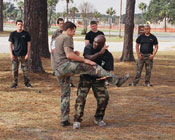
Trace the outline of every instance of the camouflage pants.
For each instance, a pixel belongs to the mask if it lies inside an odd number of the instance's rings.
[[[25,60],[25,56],[15,56],[13,61],[12,62],[12,69],[13,83],[16,83],[17,85],[18,81],[18,75],[19,63],[21,63],[21,68],[23,72],[24,79],[24,83],[26,83],[30,81],[29,79],[28,68],[28,62],[29,61]]]
[[[105,80],[98,81],[93,79],[88,79],[82,76],[81,75],[80,79],[77,92],[77,97],[75,106],[75,110],[74,121],[76,122],[80,122],[82,121],[82,117],[84,112],[85,102],[86,104],[86,98],[88,93],[91,87],[92,89],[95,97],[97,101],[97,107],[96,112],[94,116],[96,120],[100,121],[103,120],[104,114],[105,114],[105,110],[107,106],[109,98],[109,97],[106,86],[105,85]]]
[[[137,63],[136,74],[135,79],[134,77],[133,83],[136,84],[138,83],[141,77],[142,70],[144,65],[145,65],[146,74],[145,75],[145,83],[149,83],[150,82],[152,67],[153,69],[153,60],[150,60],[149,57],[151,55],[141,55],[144,57],[142,59],[138,59]]]
[[[69,104],[70,100],[70,79],[71,75],[76,74],[87,74],[100,77],[107,76],[109,76],[110,77],[106,79],[110,82],[109,83],[116,85],[118,83],[119,77],[108,72],[104,70],[101,66],[97,65],[93,66],[83,63],[79,62],[74,62],[70,61],[72,62],[67,62],[63,64],[59,67],[59,70],[56,70],[55,73],[60,84],[61,90],[61,106],[60,104],[61,110],[61,122],[63,122],[69,120],[69,116],[70,108],[69,110],[70,102]]]

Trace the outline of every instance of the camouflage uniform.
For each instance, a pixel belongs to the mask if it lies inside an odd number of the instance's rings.
[[[150,83],[151,73],[151,71],[153,67],[153,60],[150,60],[149,58],[150,54],[142,54],[143,59],[142,57],[142,59],[138,59],[137,63],[136,74],[136,75],[133,81],[133,85],[134,83],[135,85],[139,82],[141,75],[144,64],[145,66],[146,72],[145,77],[145,81],[146,85],[148,83]]]
[[[21,61],[21,68],[23,72],[24,78],[24,83],[28,83],[30,80],[29,79],[28,66],[28,62],[29,61],[25,60],[25,56],[14,56],[14,60],[12,62],[12,71],[13,79],[13,83],[17,84],[18,82],[18,74],[19,64]]]
[[[85,104],[86,102],[86,98],[91,86],[94,93],[94,95],[97,101],[97,107],[96,112],[95,116],[94,114],[95,120],[99,121],[103,120],[104,114],[105,114],[105,110],[107,106],[109,98],[108,92],[106,87],[105,84],[105,80],[101,80],[89,79],[85,77],[83,76],[85,75],[81,75],[80,77],[80,81],[78,87],[77,96],[78,96],[76,100],[75,109],[74,121],[76,122],[80,122],[82,121],[81,117],[82,118],[84,111]]]
[[[68,61],[70,62],[66,62],[59,67],[60,68],[56,70],[55,73],[60,84],[61,90],[61,122],[68,121],[69,121],[69,116],[70,108],[69,110],[70,102],[69,104],[70,100],[70,76],[74,74],[87,74],[100,77],[108,76],[110,77],[106,79],[110,82],[109,83],[116,85],[119,81],[119,77],[110,73],[105,70],[100,66],[98,65],[92,66],[84,63],[78,62]]]

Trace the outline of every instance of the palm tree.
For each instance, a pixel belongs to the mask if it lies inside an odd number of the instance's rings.
[[[67,16],[67,20],[68,22],[69,9],[69,3],[72,2],[73,4],[73,0],[66,0],[66,8]]]
[[[147,7],[147,4],[142,2],[140,4],[139,2],[138,8],[142,11],[142,15],[143,14]]]
[[[98,19],[101,15],[101,13],[97,11],[96,10],[93,14],[95,19],[96,19],[97,22],[98,20]]]
[[[76,13],[78,13],[79,12],[77,8],[76,7],[72,7],[70,10],[70,14],[73,20],[73,23],[75,23],[75,17]]]
[[[18,7],[20,11],[19,19],[23,19],[23,14],[24,6],[24,2],[23,1],[19,1],[17,4]]]
[[[109,26],[110,24],[109,33],[109,38],[110,36],[110,32],[112,25],[112,16],[117,13],[116,12],[112,7],[110,8],[108,8],[106,12],[110,17],[109,20]]]
[[[57,4],[59,0],[47,0],[48,14],[48,26],[50,29],[51,25],[51,21],[53,13],[56,9],[56,4]]]

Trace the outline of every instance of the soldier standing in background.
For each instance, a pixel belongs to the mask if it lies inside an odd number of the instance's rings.
[[[23,30],[23,24],[22,20],[17,20],[16,23],[17,30],[11,33],[9,37],[10,47],[10,55],[12,63],[12,68],[13,82],[11,86],[11,88],[16,88],[18,85],[18,75],[19,63],[21,63],[21,68],[23,72],[24,78],[24,83],[26,87],[32,87],[32,85],[28,82],[30,82],[28,70],[28,60],[30,56],[31,46],[31,37],[29,33]]]
[[[149,87],[149,86],[153,86],[150,83],[151,73],[153,65],[153,60],[158,50],[158,42],[156,36],[155,36],[152,34],[150,32],[151,29],[149,25],[145,25],[144,29],[144,33],[137,38],[136,43],[136,51],[138,58],[137,64],[136,75],[133,81],[129,86],[136,86],[138,83],[140,79],[143,67],[145,65],[146,72],[145,79],[145,85]],[[153,48],[154,45],[154,50]]]

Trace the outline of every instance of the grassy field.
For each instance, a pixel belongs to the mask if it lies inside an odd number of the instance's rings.
[[[110,98],[104,119],[107,123],[107,127],[98,127],[93,122],[93,118],[96,108],[96,101],[91,90],[87,99],[83,121],[80,130],[73,130],[72,125],[64,128],[59,125],[60,119],[60,88],[58,85],[55,77],[51,75],[50,60],[46,59],[42,59],[43,65],[45,69],[46,73],[42,74],[31,73],[31,84],[34,86],[31,89],[24,87],[22,73],[19,74],[19,86],[15,89],[10,89],[9,87],[12,81],[11,76],[10,60],[8,54],[1,54],[0,57],[0,133],[0,140],[174,140],[175,138],[175,61],[175,51],[168,52],[159,52],[154,61],[154,67],[152,73],[152,77],[151,81],[154,86],[152,87],[144,87],[144,70],[142,74],[142,79],[137,87],[129,87],[127,86],[132,80],[135,74],[135,62],[127,63],[119,62],[120,53],[112,53],[115,57],[115,74],[123,75],[126,73],[131,73],[131,78],[124,86],[119,88],[112,86],[108,86]],[[76,96],[76,88],[72,88],[71,91],[71,113],[70,111],[71,125],[73,123],[74,107]],[[79,76],[77,75],[73,77],[73,81],[76,86],[79,78]]]

